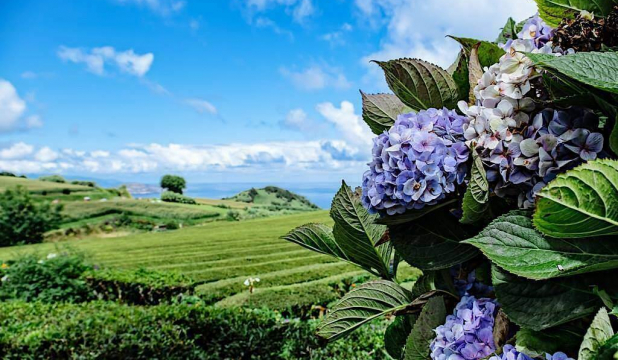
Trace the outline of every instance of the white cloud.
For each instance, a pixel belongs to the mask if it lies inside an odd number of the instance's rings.
[[[16,159],[20,159],[25,157],[33,153],[34,147],[23,142],[19,142],[14,144],[9,147],[0,150],[0,159],[5,159],[9,160]]]
[[[161,15],[166,16],[179,12],[185,7],[186,3],[185,1],[175,0],[116,0],[122,4],[134,4],[140,6],[145,7],[152,11]]]
[[[315,8],[312,0],[246,0],[245,6],[250,18],[252,18],[255,13],[261,13],[277,6],[283,6],[286,8],[286,12],[291,15],[295,22],[299,23],[303,23],[305,19],[314,14],[315,14]]]
[[[377,76],[383,81],[382,73],[375,64],[368,64],[369,60],[389,60],[404,57],[421,58],[446,68],[453,62],[460,47],[454,40],[445,38],[446,34],[494,41],[509,16],[521,21],[537,12],[534,0],[476,0],[472,5],[470,1],[436,0],[429,1],[413,0],[355,0],[356,5],[363,17],[370,23],[387,23],[387,36],[382,42],[378,50],[363,57],[362,62],[371,68],[373,76],[366,80],[375,82]]]
[[[345,45],[344,34],[353,30],[352,24],[344,23],[339,30],[324,34],[319,38],[331,44],[331,46]]]
[[[110,46],[94,48],[89,51],[78,48],[73,48],[62,46],[58,50],[57,54],[62,60],[77,63],[84,63],[89,71],[98,75],[103,75],[105,72],[105,65],[108,64],[115,66],[122,72],[139,77],[143,77],[149,71],[155,57],[152,53],[148,53],[141,55],[137,54],[131,49],[124,51],[116,51],[116,49]]]
[[[288,30],[282,28],[275,23],[275,22],[268,18],[264,17],[258,17],[254,22],[255,26],[259,28],[269,28],[274,32],[277,34],[287,36],[292,41],[294,40],[294,36],[292,32]]]
[[[54,161],[58,159],[59,154],[50,148],[48,147],[43,147],[34,156],[35,160],[42,162],[50,162]]]
[[[106,151],[99,150],[95,151],[93,151],[89,154],[94,158],[106,158],[110,156],[110,152]]]
[[[285,67],[280,68],[280,72],[283,76],[291,81],[297,88],[310,91],[323,89],[329,87],[337,89],[348,89],[351,85],[343,73],[339,69],[322,66],[314,65],[300,71],[293,71]]]
[[[338,109],[334,104],[329,102],[321,103],[316,106],[316,109],[325,119],[334,124],[341,134],[343,138],[350,144],[368,148],[371,146],[371,141],[374,136],[366,124],[362,120],[361,116],[355,113],[354,105],[351,102],[343,101]]]
[[[201,114],[206,113],[214,115],[216,115],[218,112],[217,108],[211,103],[205,100],[196,98],[191,98],[193,99],[187,99],[186,98],[185,103],[191,107],[196,111]]]
[[[20,129],[28,129],[42,127],[42,121],[38,115],[25,116],[27,109],[26,101],[25,101],[20,97],[15,88],[9,81],[0,78],[0,133]]]

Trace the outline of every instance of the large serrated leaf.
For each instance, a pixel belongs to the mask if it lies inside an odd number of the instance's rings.
[[[472,224],[478,222],[486,217],[489,206],[489,185],[486,176],[486,172],[481,159],[474,149],[471,154],[473,160],[472,165],[470,180],[463,199],[463,214],[461,222],[465,224]]]
[[[618,335],[614,335],[613,337],[608,340],[599,348],[597,353],[596,360],[614,360],[618,358]]]
[[[614,299],[618,291],[618,285],[614,281],[617,271],[581,275],[570,277],[538,281],[531,280],[510,274],[495,265],[492,269],[492,281],[498,301],[509,318],[518,325],[532,329],[541,330],[566,323],[592,314],[602,306],[602,300],[591,290],[594,285],[607,291]]]
[[[445,322],[446,314],[446,309],[444,299],[440,296],[429,299],[423,308],[411,332],[406,344],[404,360],[425,360],[429,358],[430,352],[430,344],[435,336],[434,329]]]
[[[328,340],[334,340],[343,337],[364,324],[376,318],[396,311],[405,308],[412,300],[410,292],[393,282],[385,280],[379,280],[366,283],[352,290],[333,306],[323,322],[318,329],[318,335]]]
[[[529,214],[521,211],[514,211],[496,219],[491,223],[475,237],[464,242],[476,246],[494,263],[504,269],[516,275],[532,279],[539,280],[618,268],[618,242],[608,239],[599,238],[589,239],[558,239],[545,237],[534,228]]]
[[[574,18],[577,14],[583,10],[595,13],[595,15],[605,16],[611,12],[613,5],[617,4],[616,0],[535,0],[538,7],[540,17],[549,25],[556,28],[564,18]]]
[[[558,238],[569,238],[594,237],[618,234],[618,161],[606,159],[589,162],[558,176],[538,193],[537,206],[534,216],[534,225],[546,235]]]
[[[548,329],[541,331],[535,331],[531,329],[524,328],[519,330],[516,334],[516,346],[517,350],[535,358],[544,358],[546,353],[552,354],[559,351],[566,353],[570,358],[575,358],[583,338],[583,331],[578,327],[566,325],[562,325],[557,327]]]
[[[375,223],[378,215],[372,215],[363,207],[357,194],[353,193],[344,181],[342,186],[333,199],[330,214],[335,223],[333,229],[333,234],[339,247],[346,257],[365,269],[371,269],[385,279],[390,279],[394,276],[389,269],[392,253],[392,244],[386,243],[375,247],[386,231],[386,227]]]
[[[468,56],[463,48],[459,54],[455,62],[449,67],[448,72],[452,77],[458,88],[459,95],[459,99],[468,102],[469,98],[470,88],[468,64]]]
[[[601,308],[593,320],[585,335],[580,347],[578,360],[594,360],[600,347],[614,335],[609,316],[605,308]]]
[[[496,42],[500,44],[500,43],[504,44],[510,39],[514,40],[518,38],[517,35],[518,31],[516,29],[517,24],[513,18],[509,17],[505,25],[501,30],[501,32],[496,41]]]
[[[386,328],[384,335],[384,344],[386,350],[391,357],[395,359],[400,359],[402,358],[407,339],[417,319],[417,315],[402,315],[396,317],[394,321]]]
[[[363,119],[371,129],[374,134],[378,135],[389,129],[394,124],[399,114],[407,113],[412,110],[404,104],[394,94],[366,94],[361,91],[363,107],[362,113]]]
[[[454,109],[459,99],[458,89],[451,75],[445,70],[437,66],[422,60],[405,58],[383,62],[377,61],[377,63],[384,70],[387,83],[391,89],[404,104],[417,111],[424,110],[430,108],[445,108]]]
[[[483,68],[488,67],[495,64],[499,62],[500,58],[505,54],[505,51],[493,43],[486,41],[468,38],[462,38],[458,37],[450,36],[451,38],[460,43],[465,54],[469,60],[473,48],[478,45],[478,56],[480,63]],[[469,84],[473,87],[477,84]]]
[[[433,212],[431,216],[403,224],[389,226],[389,232],[393,246],[403,259],[411,265],[422,270],[436,270],[445,269],[473,258],[479,253],[474,247],[459,242],[468,238],[470,234],[448,210],[441,209]]]
[[[618,94],[618,52],[581,52],[579,53],[556,57],[557,56],[546,54],[536,54],[528,53],[527,55],[536,66],[552,70],[570,78],[598,89],[616,94]]]

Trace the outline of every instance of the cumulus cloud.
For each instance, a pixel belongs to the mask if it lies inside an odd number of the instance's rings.
[[[59,154],[50,148],[48,147],[43,147],[34,155],[34,159],[41,162],[51,162],[57,159],[58,159]]]
[[[205,114],[203,113],[209,114],[216,115],[218,112],[217,108],[211,103],[205,100],[196,98],[191,98],[193,99],[187,99],[186,98],[185,103],[191,107],[197,112],[201,114]]]
[[[103,75],[105,72],[105,64],[110,65],[115,67],[122,72],[138,77],[142,77],[149,71],[155,56],[151,53],[141,54],[136,54],[133,49],[122,51],[118,51],[111,46],[99,47],[88,50],[61,46],[58,50],[57,55],[63,60],[68,62],[79,63],[86,65],[87,70],[98,75]]]
[[[476,0],[473,4],[469,1],[435,0],[430,1],[412,0],[355,0],[356,6],[363,18],[374,25],[386,23],[387,33],[378,50],[363,57],[361,61],[371,67],[371,76],[367,80],[374,82],[377,76],[384,79],[377,66],[368,64],[370,60],[389,60],[404,57],[421,58],[446,68],[453,62],[460,47],[454,40],[445,37],[447,34],[493,41],[509,16],[522,20],[534,14],[537,10],[533,0]]]
[[[328,87],[338,89],[347,89],[351,87],[351,84],[343,73],[338,69],[325,66],[313,65],[303,70],[297,71],[291,70],[285,67],[280,68],[280,72],[282,76],[291,81],[294,86],[300,89],[309,91],[320,90]]]
[[[11,160],[24,158],[34,152],[34,147],[23,142],[18,142],[6,148],[0,150],[0,159]]]
[[[349,101],[342,101],[339,108],[329,102],[321,103],[316,106],[316,110],[327,120],[333,124],[340,132],[344,140],[345,140],[350,144],[356,145],[362,148],[368,148],[371,144],[372,139],[374,136],[368,127],[363,121],[360,115],[355,113],[354,105]]]
[[[16,88],[8,81],[0,78],[0,133],[16,130],[22,130],[42,127],[42,121],[38,115],[34,115],[26,116],[27,106],[26,101],[21,98],[17,92]]]
[[[122,4],[133,4],[139,6],[144,7],[154,12],[164,16],[168,16],[181,11],[185,7],[186,3],[185,1],[177,0],[118,0],[116,1]]]
[[[320,37],[320,39],[330,43],[331,46],[337,46],[344,45],[345,41],[344,37],[345,33],[352,31],[353,29],[352,25],[348,24],[349,23],[345,23],[336,31],[331,32],[325,34]]]

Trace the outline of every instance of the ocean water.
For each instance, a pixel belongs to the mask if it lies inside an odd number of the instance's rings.
[[[333,183],[311,183],[307,184],[291,183],[216,183],[188,184],[185,194],[190,197],[203,198],[219,199],[232,196],[240,192],[250,189],[251,187],[260,188],[271,185],[280,187],[303,196],[304,196],[322,209],[329,209],[334,196],[341,186],[338,181]],[[134,195],[139,198],[160,196],[158,192],[152,192],[154,193]]]

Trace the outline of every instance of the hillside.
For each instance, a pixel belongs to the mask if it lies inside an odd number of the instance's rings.
[[[286,209],[300,211],[311,211],[319,209],[319,207],[311,202],[306,198],[302,196],[281,188],[273,186],[269,186],[259,189],[251,188],[225,200],[230,200],[276,209]]]
[[[196,290],[207,302],[216,303],[220,306],[236,306],[250,302],[279,309],[291,306],[308,306],[333,300],[338,296],[335,289],[350,283],[368,278],[368,274],[356,267],[325,255],[320,255],[279,238],[293,228],[308,222],[332,223],[326,210],[309,213],[244,221],[232,224],[228,222],[214,222],[203,225],[164,233],[145,233],[115,238],[91,239],[65,242],[61,245],[49,243],[0,249],[0,261],[11,260],[20,254],[35,252],[42,254],[61,251],[66,246],[70,249],[83,252],[94,262],[104,267],[136,269],[140,267],[163,271],[175,271],[186,275],[201,283]],[[248,276],[261,278],[254,294],[250,296],[243,282]],[[415,277],[417,272],[408,268],[401,272],[407,277]]]

